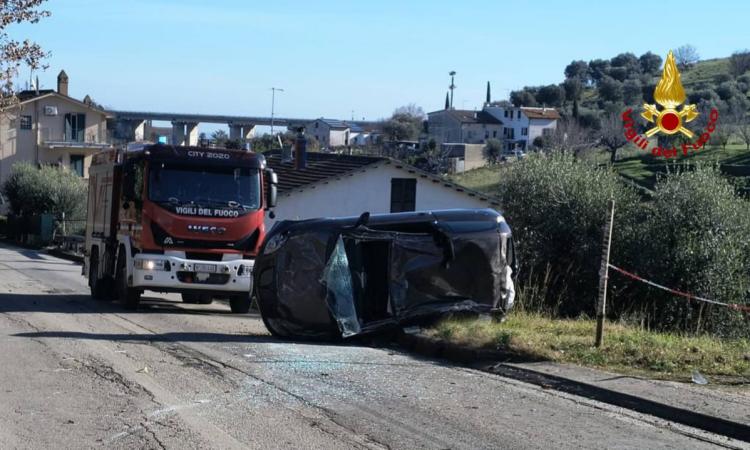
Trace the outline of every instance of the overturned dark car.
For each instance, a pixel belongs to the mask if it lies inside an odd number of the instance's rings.
[[[513,274],[516,266],[511,230],[501,215],[493,209],[459,209],[376,215],[363,214],[359,217],[282,221],[276,224],[266,238],[254,267],[254,284],[260,312],[268,331],[279,337],[310,339],[329,339],[344,338],[401,326],[425,322],[450,313],[472,313],[502,315],[512,307],[514,296]]]

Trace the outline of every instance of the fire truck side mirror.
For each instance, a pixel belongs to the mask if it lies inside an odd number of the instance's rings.
[[[266,169],[266,177],[268,181],[268,186],[266,204],[266,210],[275,207],[277,202],[277,190],[278,178],[276,173],[270,169]]]

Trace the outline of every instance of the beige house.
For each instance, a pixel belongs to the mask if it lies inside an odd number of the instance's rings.
[[[305,128],[305,134],[309,136],[314,136],[320,144],[321,148],[334,148],[349,145],[351,133],[350,125],[340,120],[320,118],[307,124]]]
[[[82,102],[68,96],[68,78],[63,70],[58,76],[57,90],[41,90],[23,91],[17,94],[19,105],[0,114],[0,184],[7,178],[15,162],[26,161],[39,164],[56,164],[74,171],[83,177],[87,177],[92,155],[110,146],[107,137],[107,112],[96,105],[87,96]]]
[[[483,144],[489,138],[502,139],[503,121],[484,111],[477,111],[446,109],[428,113],[428,132],[429,138],[434,139],[438,144],[449,143]]]

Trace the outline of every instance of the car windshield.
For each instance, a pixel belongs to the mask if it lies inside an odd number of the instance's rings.
[[[231,167],[202,167],[177,165],[167,162],[159,162],[152,165],[149,178],[149,199],[155,202],[179,205],[193,204],[202,206],[221,207],[241,207],[245,209],[258,209],[260,205],[260,189],[259,170],[250,168]]]

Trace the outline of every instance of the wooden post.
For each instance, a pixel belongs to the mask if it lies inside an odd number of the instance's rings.
[[[610,199],[609,204],[609,215],[604,227],[603,246],[600,272],[600,276],[598,298],[596,316],[597,321],[596,326],[596,331],[595,346],[600,348],[603,340],[603,329],[606,307],[606,297],[608,274],[610,251],[614,214],[614,199]]]

